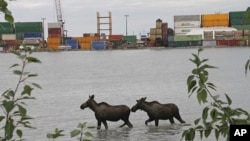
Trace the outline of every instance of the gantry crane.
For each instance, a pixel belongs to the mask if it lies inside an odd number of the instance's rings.
[[[57,22],[60,24],[61,28],[61,47],[64,48],[65,48],[64,41],[64,37],[67,37],[67,30],[64,30],[64,26],[65,22],[63,19],[62,12],[61,4],[61,0],[55,0],[56,13],[57,17]]]

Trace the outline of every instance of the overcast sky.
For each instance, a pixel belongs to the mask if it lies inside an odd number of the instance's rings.
[[[154,28],[156,19],[160,18],[161,19],[169,24],[169,27],[173,28],[173,19],[174,15],[194,15],[209,14],[217,12],[226,13],[233,11],[245,11],[250,4],[250,0],[61,0],[62,11],[63,13],[63,18],[66,22],[65,25],[65,29],[68,30],[68,36],[82,36],[83,33],[97,33],[97,23],[96,12],[99,12],[101,16],[108,16],[109,10],[112,14],[112,26],[113,34],[126,34],[126,22],[125,14],[129,15],[127,19],[128,21],[128,35],[139,35],[148,33],[150,28]],[[16,22],[33,22],[42,21],[42,18],[46,18],[45,23],[45,37],[47,37],[47,23],[56,22],[56,13],[54,0],[16,0],[9,3],[9,9],[11,10]],[[1,16],[1,21],[4,21],[3,16]]]

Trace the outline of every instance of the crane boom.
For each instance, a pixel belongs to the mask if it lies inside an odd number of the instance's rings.
[[[55,4],[57,17],[57,22],[62,23],[63,21],[62,15],[61,4],[61,0],[55,0]]]

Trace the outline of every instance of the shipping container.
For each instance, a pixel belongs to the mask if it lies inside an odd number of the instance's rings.
[[[111,41],[118,41],[122,40],[123,35],[109,35],[110,42]]]
[[[201,41],[202,39],[202,35],[175,35],[174,37],[174,41]]]
[[[236,11],[234,12],[229,12],[229,20],[230,26],[233,25],[248,25],[250,24],[250,20],[248,17],[247,19],[246,11]]]
[[[155,35],[156,33],[156,28],[150,28],[150,35]]]
[[[61,44],[61,38],[55,37],[53,38],[47,38],[47,42],[53,44]]]
[[[65,44],[71,46],[71,49],[79,49],[79,44],[78,40],[74,39],[66,39],[65,42]]]
[[[14,25],[8,22],[0,22],[0,34],[9,34],[14,33]]]
[[[202,42],[202,46],[205,47],[216,47],[216,41],[214,40],[203,40]]]
[[[227,14],[207,14],[201,15],[201,21],[202,25],[200,26],[204,27],[208,27],[223,26],[228,27],[229,25],[229,14],[225,13]]]
[[[249,30],[250,28],[250,24],[248,25],[232,25],[230,26],[238,30]]]
[[[86,50],[90,50],[91,48],[91,42],[87,42],[89,43],[80,43],[80,49]]]
[[[15,32],[17,33],[32,32],[43,32],[43,29],[42,22],[16,22],[15,25]]]
[[[183,28],[187,27],[196,28],[201,27],[201,22],[199,21],[178,21],[174,22],[174,27],[178,27]]]
[[[182,21],[180,22],[185,21],[201,21],[200,15],[177,15],[175,16],[174,17],[174,22],[175,22]]]
[[[169,35],[168,37],[168,41],[174,41],[174,36]]]
[[[239,40],[216,40],[216,45],[219,46],[245,46],[245,44],[246,46],[245,41]]]
[[[42,39],[43,35],[43,33],[39,32],[27,32],[23,33],[23,38],[37,38]]]
[[[136,44],[137,40],[136,36],[134,35],[126,35],[128,36],[123,36],[122,39],[123,41],[127,41],[133,44]]]
[[[157,28],[161,29],[162,27],[162,20],[161,19],[157,19],[156,22],[156,28]]]
[[[109,42],[105,41],[92,41],[91,44],[91,49],[94,50],[102,50],[109,49]]]
[[[191,28],[184,27],[182,28],[177,27],[179,28],[176,27],[174,30],[176,35],[184,35],[191,31],[193,29]]]
[[[61,28],[61,23],[48,23],[48,28]]]
[[[168,46],[168,23],[162,23],[162,36],[163,46]]]
[[[2,34],[2,40],[16,40],[16,34]]]

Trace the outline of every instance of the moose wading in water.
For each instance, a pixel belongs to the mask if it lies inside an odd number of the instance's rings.
[[[136,112],[136,110],[140,109],[148,113],[149,119],[145,121],[146,126],[149,123],[147,122],[155,121],[155,126],[158,126],[159,120],[165,120],[169,119],[171,124],[175,123],[174,121],[174,117],[182,123],[185,123],[180,116],[178,107],[174,104],[171,103],[167,104],[162,104],[156,101],[148,102],[144,101],[146,100],[146,96],[145,98],[141,98],[140,100],[136,100],[137,104],[132,107],[131,110],[132,112]]]
[[[97,129],[99,129],[101,128],[101,124],[102,122],[107,130],[108,128],[107,121],[114,121],[123,120],[125,123],[119,127],[124,127],[122,126],[126,125],[130,128],[134,127],[133,126],[129,121],[130,109],[128,106],[124,105],[122,105],[112,106],[104,102],[98,103],[94,100],[94,95],[90,96],[89,95],[89,99],[79,107],[82,109],[84,109],[88,107],[95,113],[95,116],[97,120]]]

